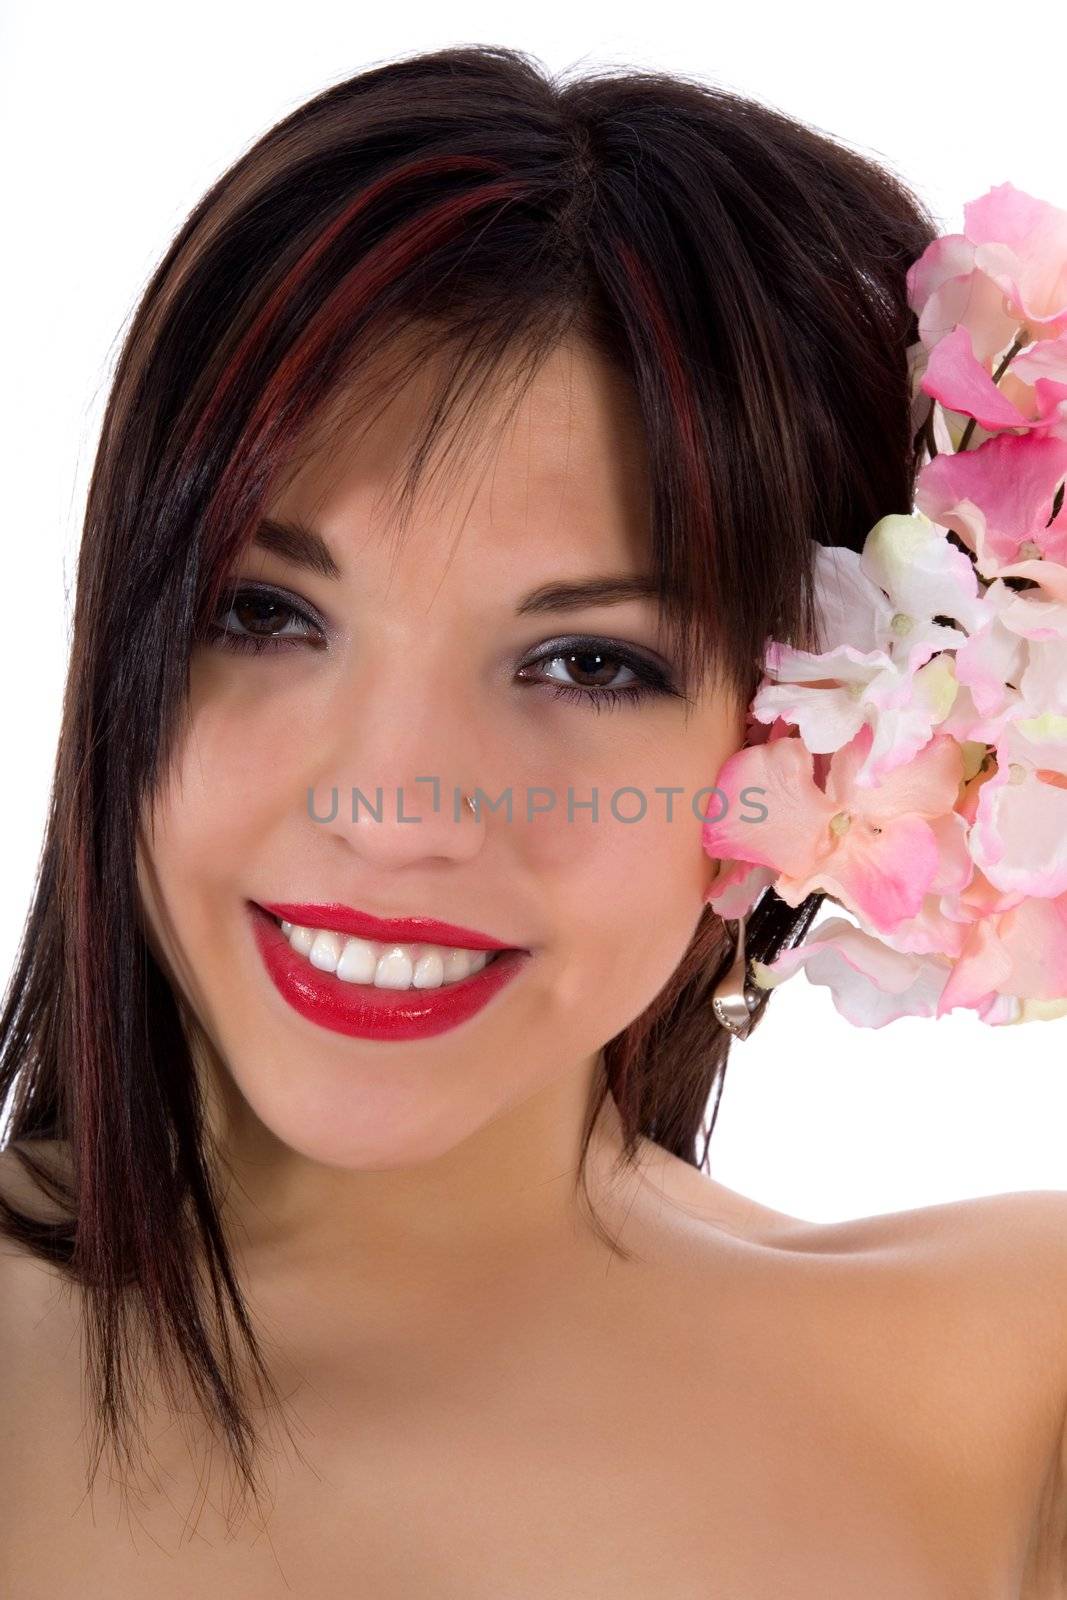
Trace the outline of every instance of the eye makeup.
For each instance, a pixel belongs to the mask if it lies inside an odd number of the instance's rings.
[[[549,689],[555,697],[598,711],[623,705],[634,705],[649,698],[686,698],[673,682],[669,672],[627,644],[596,635],[571,635],[552,641],[517,669],[519,681]],[[323,622],[289,596],[271,586],[246,584],[234,589],[207,629],[204,641],[213,648],[255,655],[276,654],[304,644],[320,650],[326,646]],[[575,666],[579,675],[594,676],[607,670],[617,676],[620,670],[629,674],[631,681],[586,685],[530,675],[535,670],[562,662],[568,672]],[[236,619],[238,627],[226,624],[231,616]],[[295,626],[296,632],[281,631]]]

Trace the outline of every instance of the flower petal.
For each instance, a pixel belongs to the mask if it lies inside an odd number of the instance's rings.
[[[1053,338],[1067,329],[1067,213],[1004,182],[964,207],[964,232],[975,244],[975,266],[993,279],[1007,298],[1009,312]]]
[[[805,745],[814,753],[825,754],[836,750],[853,738],[864,722],[864,714],[855,696],[845,687],[822,686],[818,688],[789,684],[769,684],[759,688],[752,705],[760,719],[781,718],[796,726]]]
[[[858,652],[865,653],[884,649],[894,609],[879,585],[880,581],[869,569],[859,553],[846,546],[827,547],[816,543],[814,554],[814,583],[818,615],[819,647],[822,652],[833,650],[846,642]]]
[[[896,610],[926,620],[940,614],[952,617],[969,631],[980,624],[983,618],[979,583],[971,559],[948,540],[946,532],[920,511],[907,515],[895,514],[881,518],[868,533],[860,559],[862,570],[889,595]]]
[[[812,754],[798,738],[781,738],[741,749],[729,757],[717,774],[716,785],[727,799],[721,817],[705,820],[702,827],[702,846],[712,856],[757,864],[781,871],[807,871],[826,849],[829,812],[827,800],[812,778]],[[767,815],[753,819],[751,815],[752,807],[762,807]],[[763,797],[757,801],[747,798],[749,790]],[[708,810],[719,798],[712,795]]]
[[[958,1006],[974,1007],[996,993],[1011,970],[1010,958],[1001,944],[995,928],[991,921],[976,921],[972,926],[964,948],[954,963],[937,1007],[938,1018]]]
[[[804,877],[784,875],[775,887],[781,898],[795,906],[816,890],[828,893],[879,931],[892,931],[904,919],[916,916],[938,868],[937,840],[928,823],[920,817],[896,817],[877,832],[861,819],[854,819],[833,850],[816,863]]]
[[[1058,562],[1067,559],[1067,521],[1059,519],[1049,527],[1053,498],[1067,471],[1067,438],[1033,434],[1001,435],[986,441],[977,448],[938,456],[921,468],[916,485],[915,503],[930,519],[957,532],[976,552],[980,569],[988,576],[995,576],[1002,566],[1038,552]]]
[[[1035,770],[1009,762],[981,787],[969,841],[972,857],[994,886],[1040,897],[1055,897],[1067,891],[1067,788],[1037,778]]]
[[[1067,998],[1067,894],[1052,898],[1028,898],[998,917],[997,928],[1001,944],[1011,960],[1011,972],[999,987],[1020,998],[1050,1001]]]
[[[993,381],[991,376],[975,357],[970,332],[960,324],[937,343],[930,355],[922,386],[924,391],[949,408],[973,417],[988,431],[1029,426],[1029,420]]]
[[[887,672],[871,683],[861,704],[874,733],[867,759],[856,769],[855,780],[858,787],[866,788],[881,784],[894,770],[911,763],[917,753],[929,743],[935,726],[941,724],[950,711],[958,689],[952,657],[939,655],[914,672],[900,671],[892,678]]]
[[[950,970],[949,963],[899,953],[844,919],[832,917],[817,925],[801,944],[783,953],[765,969],[779,983],[802,967],[811,983],[828,986],[836,1009],[854,1025],[879,1028],[904,1015],[932,1017]]]
[[[773,883],[776,873],[775,868],[749,864],[748,862],[722,860],[718,873],[703,899],[721,917],[731,920],[748,915],[764,891]]]
[[[952,810],[963,775],[963,757],[956,739],[936,733],[907,765],[895,768],[873,786],[861,786],[856,780],[871,745],[871,730],[866,726],[853,741],[832,756],[826,785],[826,798],[837,809],[845,809],[879,824],[904,815],[935,817]]]

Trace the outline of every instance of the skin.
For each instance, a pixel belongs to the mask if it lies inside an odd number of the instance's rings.
[[[386,490],[427,398],[418,378],[400,390],[368,436],[313,450],[267,512],[315,525],[328,540],[343,577],[327,580],[258,548],[239,565],[237,580],[268,582],[318,609],[331,628],[326,651],[301,644],[253,656],[201,645],[192,661],[189,732],[149,827],[138,870],[155,937],[209,1036],[220,1134],[235,1175],[231,1215],[250,1248],[281,1247],[366,1291],[386,1293],[541,1249],[559,1249],[577,1225],[570,1183],[599,1048],[648,1006],[686,952],[714,874],[690,801],[743,739],[743,708],[709,685],[601,710],[557,698],[543,680],[587,687],[561,657],[531,669],[542,685],[517,680],[517,671],[544,645],[571,632],[635,646],[680,684],[680,669],[664,653],[658,607],[647,599],[552,616],[515,617],[523,595],[549,581],[645,571],[647,483],[639,426],[628,390],[594,354],[572,343],[554,351],[508,424],[493,406],[489,465],[425,489],[397,554],[384,533]],[[532,952],[525,971],[488,1010],[429,1041],[368,1041],[337,1035],[298,1016],[273,992],[249,937],[245,901],[341,901],[381,915],[427,914],[483,930]],[[454,817],[452,795],[478,787],[492,798],[511,785],[515,812]],[[622,785],[636,786],[650,803],[638,824],[616,821],[607,800]],[[354,784],[371,796],[379,783],[388,801],[382,822],[343,803]],[[541,784],[558,796],[556,811],[526,820],[524,795]],[[342,798],[335,821],[317,823],[306,812],[307,789],[324,817],[334,784]],[[566,821],[568,784],[579,801],[599,793],[599,818],[580,808]],[[439,775],[445,802],[435,816],[423,774]],[[662,784],[682,787],[669,822]],[[610,685],[633,683],[632,670],[615,665]],[[604,1149],[617,1144],[608,1109]]]
[[[549,579],[641,570],[645,495],[636,419],[613,375],[579,346],[553,357],[495,450],[489,474],[418,510],[395,565],[379,534],[380,495],[420,395],[401,391],[386,423],[356,449],[310,456],[270,509],[311,522],[327,535],[344,575],[334,584],[256,552],[240,569],[310,602],[330,621],[330,649],[245,657],[202,648],[192,664],[189,734],[146,829],[137,865],[154,944],[199,1016],[198,1065],[230,1178],[224,1200],[248,1301],[298,1436],[298,1460],[279,1453],[267,1470],[271,1515],[228,1538],[224,1478],[191,1402],[176,1423],[150,1370],[143,1373],[151,1483],[125,1504],[110,1481],[84,1497],[78,1295],[34,1259],[0,1247],[1,1591],[29,1600],[70,1593],[108,1600],[374,1596],[376,1600],[585,1600],[597,1593],[623,1600],[812,1600],[876,1593],[880,1600],[1049,1600],[1067,1510],[1065,1197],[1014,1194],[823,1226],[769,1211],[642,1140],[637,1168],[620,1175],[611,1101],[590,1153],[590,1190],[597,1213],[631,1258],[612,1256],[572,1194],[581,1120],[600,1047],[650,1002],[685,952],[713,874],[694,820],[669,824],[653,806],[639,826],[548,816],[533,824],[432,812],[413,775],[438,771],[447,790],[547,784],[578,795],[673,783],[695,793],[741,741],[742,713],[712,691],[596,713],[516,680],[517,667],[553,638],[578,631],[658,651],[657,615],[645,603],[558,619],[514,618],[520,596]],[[528,971],[477,1018],[433,1040],[386,1045],[334,1036],[287,1011],[262,974],[244,919],[244,899],[339,899],[382,914],[435,913],[532,948]],[[373,787],[406,784],[403,813],[424,823],[312,823],[302,803],[307,786]],[[0,1187],[15,1204],[48,1215],[6,1152],[0,1152]]]

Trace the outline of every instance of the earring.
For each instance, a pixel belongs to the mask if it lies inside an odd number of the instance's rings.
[[[478,813],[475,800],[469,795],[464,796],[465,801],[475,818],[477,819]]]
[[[746,1039],[761,1018],[753,1018],[753,1013],[761,998],[761,992],[750,982],[745,947],[745,917],[738,918],[738,928],[734,959],[730,967],[720,979],[713,992],[712,1009],[717,1021],[733,1035],[741,1040]]]

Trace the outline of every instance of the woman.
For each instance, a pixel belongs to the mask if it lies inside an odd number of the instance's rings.
[[[704,1171],[729,1041],[709,1001],[733,954],[730,932],[703,901],[717,868],[700,847],[700,795],[741,740],[764,639],[811,639],[810,540],[858,546],[877,515],[909,508],[915,469],[905,352],[914,335],[903,277],[935,232],[925,209],[888,173],[827,138],[743,98],[651,72],[606,73],[558,85],[519,51],[466,47],[398,61],[334,86],[270,131],[222,177],[188,219],[144,295],[117,368],[90,490],[56,781],[40,880],[2,1022],[0,1093],[13,1107],[4,1159],[0,1589],[4,1594],[497,1596],[998,1596],[1066,1592],[1061,1464],[1067,1298],[1059,1195],[1009,1195],[824,1227],[767,1210],[711,1180]],[[795,932],[781,903],[758,913],[779,942]]]

